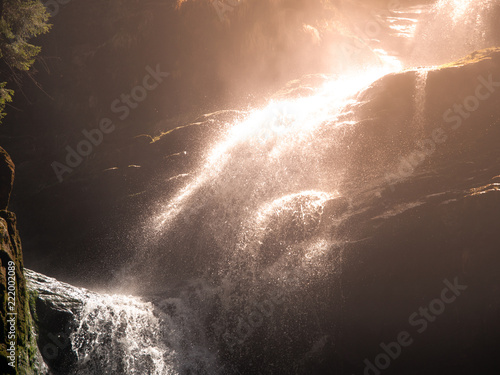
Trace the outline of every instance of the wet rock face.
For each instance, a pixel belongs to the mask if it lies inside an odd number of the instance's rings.
[[[385,179],[391,190],[397,183],[410,177],[432,163],[434,167],[452,163],[457,160],[466,161],[480,156],[485,151],[495,150],[492,145],[499,136],[498,125],[499,111],[497,103],[500,97],[500,51],[497,47],[485,50],[478,51],[454,63],[431,69],[411,70],[396,74],[385,76],[359,95],[359,105],[356,109],[357,124],[353,129],[351,136],[353,145],[347,169],[352,171],[352,179],[361,179],[367,182],[380,178]]]
[[[83,295],[81,290],[66,284],[56,282],[56,280],[34,272],[29,270],[25,270],[29,288],[36,296],[36,324],[38,332],[38,346],[44,361],[48,366],[52,374],[69,374],[76,368],[77,357],[71,346],[70,336],[76,325],[76,319],[82,308],[83,302]]]
[[[16,368],[30,374],[43,370],[44,366],[40,358],[36,343],[36,337],[31,308],[31,297],[27,289],[23,269],[23,262],[20,239],[16,226],[16,218],[13,213],[3,210],[0,214],[0,293],[2,300],[0,307],[0,366],[5,374],[16,374]]]
[[[15,279],[16,274],[15,270],[16,266],[15,260],[17,259],[10,246],[10,239],[6,221],[2,218],[0,221],[0,236],[1,242],[0,249],[0,288],[2,297],[2,304],[0,307],[1,325],[0,338],[1,342],[0,347],[0,361],[1,367],[6,369],[6,373],[11,374],[15,374],[15,369],[8,365],[8,363],[12,363],[12,358],[9,358],[10,354],[7,350],[12,348],[6,343],[12,341],[9,336],[11,324],[7,321],[10,319],[9,313],[8,302],[7,304],[9,293],[8,286],[9,274],[11,282]],[[17,290],[14,286],[14,295]],[[14,267],[14,272],[11,271]]]
[[[31,297],[26,286],[24,274],[23,258],[20,238],[17,228],[17,222],[15,214],[6,210],[8,205],[13,184],[15,167],[8,153],[0,146],[0,294],[1,298],[0,311],[0,367],[5,375],[19,373],[31,374],[43,371],[45,367],[37,349],[35,328],[33,323],[31,305]]]
[[[0,311],[0,366],[3,374],[32,374],[45,373],[47,369],[41,357],[37,346],[36,327],[33,317],[35,313],[35,296],[30,293],[27,287],[24,272],[23,256],[20,237],[17,228],[17,222],[15,214],[6,210],[9,202],[14,176],[14,165],[10,157],[4,149],[0,147],[0,278],[0,294],[1,298]]]

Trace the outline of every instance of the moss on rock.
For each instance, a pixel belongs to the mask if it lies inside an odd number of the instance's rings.
[[[500,54],[500,47],[492,47],[476,51],[458,60],[440,66],[439,68],[460,67],[468,64],[477,63],[486,60],[491,60],[495,54]]]
[[[0,313],[0,366],[3,374],[35,374],[42,373],[43,364],[38,360],[39,356],[33,319],[31,313],[29,296],[24,275],[24,269],[20,237],[17,229],[15,213],[0,209],[0,294],[1,298]],[[14,168],[9,156],[4,150],[0,149],[1,160],[0,177],[0,191],[3,195],[0,200],[7,205],[11,191]],[[9,358],[9,348],[12,341],[15,348],[15,367],[11,366],[13,357]],[[14,324],[7,322],[13,319],[15,320]]]

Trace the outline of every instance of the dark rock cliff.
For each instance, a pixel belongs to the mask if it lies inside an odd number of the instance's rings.
[[[12,188],[14,172],[14,165],[8,154],[0,147],[0,202],[2,210],[0,212],[0,293],[1,297],[0,314],[0,366],[3,374],[36,374],[43,370],[43,362],[41,362],[36,341],[36,331],[32,316],[32,309],[35,297],[29,293],[25,280],[21,242],[17,228],[16,215],[6,210]]]

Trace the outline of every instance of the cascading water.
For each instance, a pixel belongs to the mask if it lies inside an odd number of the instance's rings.
[[[315,86],[306,85],[311,95],[276,99],[263,108],[253,110],[226,126],[227,132],[207,154],[200,168],[177,193],[160,202],[153,217],[145,225],[145,235],[137,237],[138,254],[122,272],[126,277],[118,281],[131,285],[145,298],[100,295],[86,293],[76,329],[71,337],[72,347],[79,359],[74,374],[237,374],[242,360],[253,369],[259,369],[259,361],[272,364],[276,375],[283,369],[300,372],[311,358],[321,354],[335,339],[323,332],[334,332],[341,336],[337,325],[345,317],[342,310],[343,292],[342,267],[346,266],[344,245],[352,241],[363,241],[367,238],[351,238],[351,218],[364,215],[380,202],[387,187],[383,175],[394,161],[425,134],[427,68],[406,72],[412,83],[409,129],[404,129],[401,145],[392,140],[379,147],[370,137],[371,128],[360,134],[359,113],[365,111],[371,98],[365,96],[368,86],[377,91],[377,79],[398,70],[396,65],[384,57],[380,65],[356,74],[323,79],[323,84]],[[455,55],[485,43],[484,29],[469,35],[470,24],[482,25],[483,17],[493,2],[439,0],[431,9],[423,6],[397,11],[388,21],[397,38],[423,38],[412,44],[420,60],[422,50],[434,53],[455,38],[457,42],[449,46]],[[373,218],[380,219],[421,205],[412,200]],[[443,29],[452,30],[437,44],[428,38],[443,34]],[[456,43],[463,43],[461,36],[467,36],[467,47],[458,48]],[[417,25],[417,17],[422,17],[426,30]],[[433,62],[450,53],[440,53],[429,61]],[[362,146],[372,142],[362,153]],[[398,15],[403,18],[398,26]]]
[[[118,296],[94,295],[86,300],[80,318],[78,327],[72,337],[73,348],[78,355],[78,363],[82,370],[77,370],[77,374],[96,374],[115,373],[138,374],[152,373],[173,374],[175,364],[177,360],[175,351],[165,345],[168,339],[164,336],[160,321],[153,313],[153,305],[134,297]],[[175,332],[175,327],[169,327],[171,332]]]
[[[425,119],[425,113],[426,95],[425,91],[426,87],[429,68],[425,68],[416,70],[416,78],[417,78],[415,86],[415,111],[414,116],[412,122],[412,127],[417,129],[423,126]],[[424,135],[420,134],[420,138]]]
[[[55,304],[58,310],[73,316],[56,336],[49,336],[49,342],[43,345],[41,353],[50,359],[58,358],[59,353],[66,348],[69,340],[72,351],[76,354],[75,364],[66,370],[76,375],[113,374],[129,374],[133,375],[154,374],[173,375],[183,373],[216,373],[217,358],[209,352],[207,343],[204,339],[204,330],[196,313],[188,308],[181,298],[170,297],[150,300],[133,296],[100,294],[81,288],[77,288],[31,271],[26,271],[31,288],[36,290],[42,300],[49,304]],[[58,300],[53,300],[54,295],[58,296]]]
[[[454,59],[462,57],[475,50],[491,46],[494,42],[492,26],[497,22],[494,17],[495,0],[478,1],[474,0],[439,0],[426,12],[417,27],[411,53],[411,63],[416,65],[431,64],[442,64]]]

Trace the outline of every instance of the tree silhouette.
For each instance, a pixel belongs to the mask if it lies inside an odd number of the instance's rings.
[[[1,0],[0,5],[0,122],[5,115],[4,111],[6,103],[12,101],[13,90],[6,87],[12,84],[20,87],[22,74],[24,72],[28,72],[41,48],[30,43],[30,39],[46,32],[50,29],[50,25],[47,23],[49,16],[43,4],[37,0]]]

